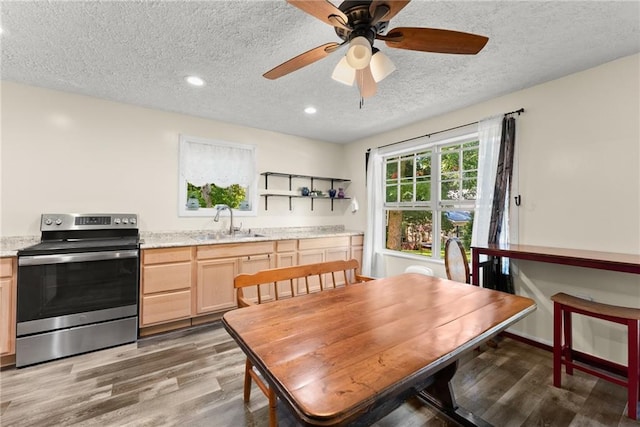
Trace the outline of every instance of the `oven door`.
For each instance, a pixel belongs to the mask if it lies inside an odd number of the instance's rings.
[[[138,316],[139,250],[133,249],[95,252],[52,254],[46,255],[20,255],[18,261],[17,314],[17,335],[20,336],[132,316]]]

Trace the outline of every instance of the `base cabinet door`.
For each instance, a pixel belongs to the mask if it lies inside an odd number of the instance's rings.
[[[146,249],[142,251],[140,327],[190,318],[192,314],[191,294],[192,282],[192,249],[188,247],[179,247],[175,248]]]
[[[238,258],[220,258],[222,259],[201,260],[197,262],[196,307],[197,314],[204,314],[229,309],[236,307],[236,303],[235,290],[233,286],[233,281],[239,270]]]
[[[15,340],[16,332],[15,328],[16,300],[16,283],[17,283],[15,258],[2,258],[0,261],[0,355],[7,356],[15,354]]]
[[[12,313],[12,278],[2,278],[0,281],[0,326],[2,329],[0,332],[0,354],[3,355],[13,354],[15,340],[12,326],[14,323]]]
[[[260,255],[246,256],[239,259],[241,273],[250,274],[263,270],[273,268],[275,267],[273,256],[270,254]],[[275,299],[273,284],[260,285],[260,298],[262,301]],[[254,287],[249,287],[244,289],[244,297],[257,302],[258,298],[257,289]]]

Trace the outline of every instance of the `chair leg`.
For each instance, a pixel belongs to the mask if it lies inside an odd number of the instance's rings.
[[[561,367],[562,349],[563,345],[562,340],[562,308],[560,304],[554,301],[553,334],[553,382],[554,386],[560,388],[561,386]]]
[[[628,417],[635,420],[638,420],[638,407],[640,383],[640,355],[639,330],[638,325],[640,322],[637,320],[629,320],[628,325],[628,396]]]
[[[565,367],[567,375],[573,375],[572,356],[572,312],[569,310],[563,308],[564,335],[564,341],[563,354],[564,360],[568,363],[565,363]]]
[[[278,423],[277,418],[277,398],[274,391],[271,389],[269,389],[268,397],[269,403],[269,427],[277,427]]]
[[[250,373],[253,367],[251,362],[250,362],[248,358],[247,357],[245,367],[244,390],[244,401],[249,403],[251,391],[251,383],[252,381]]]

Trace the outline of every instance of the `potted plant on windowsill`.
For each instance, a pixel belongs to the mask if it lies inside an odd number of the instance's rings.
[[[198,196],[197,192],[192,191],[188,193],[188,195],[186,204],[186,208],[190,210],[195,210],[199,209],[200,205],[199,197]]]

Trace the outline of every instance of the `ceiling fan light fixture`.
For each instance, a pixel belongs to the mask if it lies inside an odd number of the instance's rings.
[[[346,56],[343,56],[334,69],[332,75],[332,79],[349,86],[353,86],[355,82],[356,70],[348,64]]]
[[[372,55],[372,48],[371,44],[367,38],[362,36],[354,37],[350,42],[348,50],[346,54],[346,60],[351,67],[357,70],[365,68],[369,65]]]
[[[383,53],[377,49],[374,49],[373,55],[371,59],[370,66],[373,77],[376,83],[381,81],[397,69],[396,68],[392,61]]]

